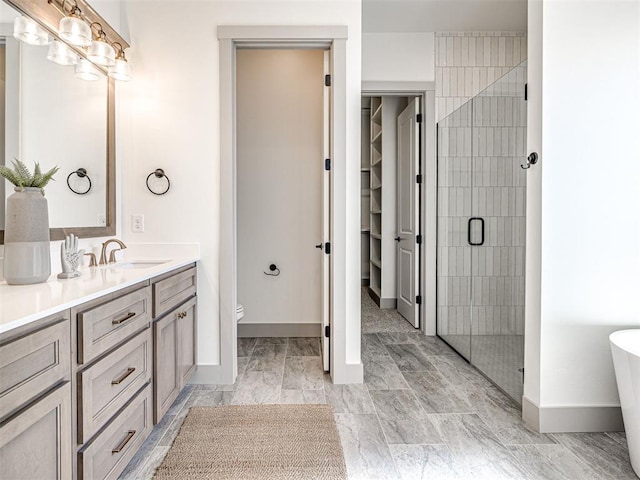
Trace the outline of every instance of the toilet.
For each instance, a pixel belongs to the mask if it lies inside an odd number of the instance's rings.
[[[239,304],[237,306],[236,314],[236,318],[238,322],[244,317],[244,309],[243,305]]]

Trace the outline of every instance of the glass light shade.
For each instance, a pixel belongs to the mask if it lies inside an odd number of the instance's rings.
[[[50,44],[51,38],[47,32],[43,28],[30,18],[24,16],[20,16],[14,20],[14,38],[28,44],[37,46]]]
[[[57,64],[65,66],[74,65],[78,63],[79,58],[77,54],[67,45],[65,43],[54,40],[51,44],[48,52],[47,59]]]
[[[90,61],[99,65],[106,66],[111,66],[115,65],[115,60],[116,54],[114,48],[106,42],[101,40],[94,40],[87,50],[87,56]]]
[[[109,77],[113,78],[120,81],[130,81],[132,77],[131,67],[126,59],[120,58],[115,59],[115,65],[109,68]]]
[[[75,67],[75,76],[83,80],[91,81],[95,81],[99,79],[100,73],[92,63],[82,58],[81,57]]]
[[[61,19],[59,23],[59,37],[75,46],[88,47],[92,42],[92,35],[90,26],[80,18],[74,15],[70,15]]]

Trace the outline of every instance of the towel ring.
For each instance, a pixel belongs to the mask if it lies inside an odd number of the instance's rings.
[[[159,195],[158,196],[166,194],[169,190],[171,186],[169,178],[166,175],[163,169],[159,168],[152,172],[148,175],[146,179],[146,185],[149,191],[155,195]],[[150,187],[149,181],[152,176],[154,176],[157,178],[165,178],[167,182],[167,186],[165,190],[160,192],[155,191]]]
[[[92,187],[92,183],[90,177],[89,177],[85,168],[78,168],[77,170],[70,173],[67,178],[67,184],[69,189],[74,193],[78,195],[85,195],[90,191]],[[73,175],[77,175],[80,178],[86,178],[88,182],[88,188],[84,191],[78,191],[73,188],[70,183],[70,180]]]

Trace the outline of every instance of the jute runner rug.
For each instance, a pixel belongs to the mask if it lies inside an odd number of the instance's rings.
[[[347,475],[342,448],[331,406],[326,405],[253,405],[245,406],[192,407],[167,455],[153,477],[159,480],[201,479],[221,480],[347,480]]]

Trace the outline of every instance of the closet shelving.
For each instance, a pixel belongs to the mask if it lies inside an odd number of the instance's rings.
[[[369,287],[380,300],[381,295],[382,265],[382,234],[381,230],[382,222],[382,138],[383,131],[382,126],[383,105],[381,97],[370,97],[370,110],[371,114],[370,121],[370,212],[371,216],[370,221],[371,228],[370,237],[370,278]]]
[[[361,150],[361,282],[363,286],[369,285],[370,279],[370,266],[369,257],[371,224],[370,203],[371,203],[370,176],[371,171],[370,164],[370,120],[371,114],[369,98],[363,99],[361,114],[362,135]]]

